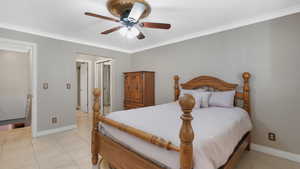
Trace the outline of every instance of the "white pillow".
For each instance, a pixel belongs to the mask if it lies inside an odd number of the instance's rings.
[[[193,91],[202,92],[206,92],[208,90],[204,88],[198,88],[200,89],[196,89]]]
[[[201,99],[200,92],[196,90],[191,90],[181,89],[180,93],[180,97],[186,95],[184,94],[189,94],[193,96],[195,100],[195,104],[194,109],[196,109],[200,108]]]
[[[222,107],[226,107],[230,108],[234,106],[234,100],[235,94],[235,90],[231,90],[233,91],[217,92],[211,92],[211,95],[209,101],[209,106]]]
[[[209,107],[209,101],[211,94],[211,92],[200,92],[200,98],[201,96],[200,100],[201,99],[200,103],[200,107],[205,108]]]

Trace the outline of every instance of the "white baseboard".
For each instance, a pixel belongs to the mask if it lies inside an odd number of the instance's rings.
[[[58,128],[46,130],[40,131],[37,132],[36,137],[44,136],[47,135],[56,133],[65,131],[70,130],[78,127],[75,125],[68,125],[70,126],[66,126]]]
[[[278,157],[286,159],[292,161],[300,163],[300,154],[296,154],[284,151],[269,147],[255,144],[251,144],[251,149],[256,151],[264,153]]]

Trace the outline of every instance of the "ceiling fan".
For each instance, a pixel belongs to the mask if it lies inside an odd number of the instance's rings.
[[[110,13],[115,16],[119,18],[118,20],[114,18],[88,12],[84,13],[86,15],[103,19],[119,23],[121,25],[102,32],[100,33],[105,35],[113,32],[118,31],[122,34],[121,35],[128,37],[126,38],[131,38],[135,37],[140,40],[145,38],[145,36],[140,30],[140,28],[145,28],[166,29],[170,29],[172,25],[164,23],[144,22],[140,22],[140,20],[148,16],[151,12],[151,8],[149,4],[144,0],[108,0],[107,5],[107,7]]]

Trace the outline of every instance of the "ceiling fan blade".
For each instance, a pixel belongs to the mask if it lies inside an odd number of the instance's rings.
[[[99,18],[107,20],[117,22],[121,22],[119,20],[109,17],[96,14],[88,12],[85,12],[85,15]]]
[[[144,34],[141,32],[137,35],[137,39],[141,40],[145,38]]]
[[[117,26],[119,27],[115,27],[110,29],[103,32],[100,33],[102,34],[107,34],[117,31],[124,26]]]
[[[171,25],[169,24],[163,23],[159,23],[147,22],[143,22],[139,24],[141,25],[139,26],[149,28],[165,29],[170,29],[171,27]]]
[[[137,2],[135,2],[132,8],[128,17],[128,18],[132,19],[136,21],[138,21],[140,17],[141,17],[144,12],[146,8],[146,7],[143,3]]]

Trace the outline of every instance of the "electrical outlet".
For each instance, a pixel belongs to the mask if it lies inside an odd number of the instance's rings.
[[[51,120],[52,125],[53,124],[57,124],[58,120],[57,117],[52,117]]]
[[[268,139],[271,141],[276,141],[276,134],[271,132],[269,132],[268,135]]]
[[[59,121],[57,113],[50,113],[50,124],[55,125],[57,125],[59,123],[58,119]]]

